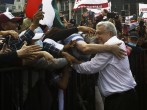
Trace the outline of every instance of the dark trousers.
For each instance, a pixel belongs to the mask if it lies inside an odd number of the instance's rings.
[[[104,110],[138,110],[138,101],[136,91],[133,89],[120,93],[116,93],[105,98],[104,106]]]

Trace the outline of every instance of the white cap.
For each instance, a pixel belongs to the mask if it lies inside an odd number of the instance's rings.
[[[14,14],[13,16],[11,12],[3,12],[5,13],[1,13],[0,16],[0,22],[6,22],[10,21],[14,22],[18,22],[24,19],[21,17],[15,17]]]
[[[64,47],[64,45],[56,42],[54,40],[47,38],[42,42],[44,42],[54,45],[54,47],[55,47],[60,50],[62,50]]]
[[[31,39],[34,40],[38,40],[42,38],[44,34],[45,33],[35,33],[35,36]]]
[[[45,33],[35,33],[34,38],[33,36],[32,40],[38,40],[42,38],[44,34]],[[23,35],[26,31],[26,30],[22,32],[19,34],[19,37]]]

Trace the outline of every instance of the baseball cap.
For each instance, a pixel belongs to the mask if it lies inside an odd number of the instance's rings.
[[[136,30],[136,29],[139,24],[137,23],[131,23],[129,26],[129,30],[130,32]]]
[[[139,36],[138,33],[135,31],[131,31],[133,32],[129,32],[129,36],[132,38],[137,38],[138,40]]]
[[[9,21],[16,22],[22,21],[24,19],[21,17],[15,17],[14,14],[13,16],[11,12],[3,12],[5,13],[1,13],[0,16],[0,23],[5,23]]]
[[[31,39],[34,40],[38,40],[42,38],[44,34],[45,33],[35,33],[35,36]]]

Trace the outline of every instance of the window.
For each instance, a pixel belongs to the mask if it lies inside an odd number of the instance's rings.
[[[18,9],[21,9],[21,6],[19,4]]]

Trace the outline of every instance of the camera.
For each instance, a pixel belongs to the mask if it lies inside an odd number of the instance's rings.
[[[110,13],[111,12],[107,13],[107,18],[110,19],[108,18],[117,19],[119,16],[117,12],[112,12]]]
[[[12,36],[8,35],[8,37],[7,35],[3,41],[3,43],[7,44],[10,50],[11,49],[12,51],[16,51],[16,50],[21,48],[22,45],[18,43],[18,40],[17,39],[13,39]]]
[[[62,16],[61,15],[60,19],[63,23],[64,21],[64,17]]]

